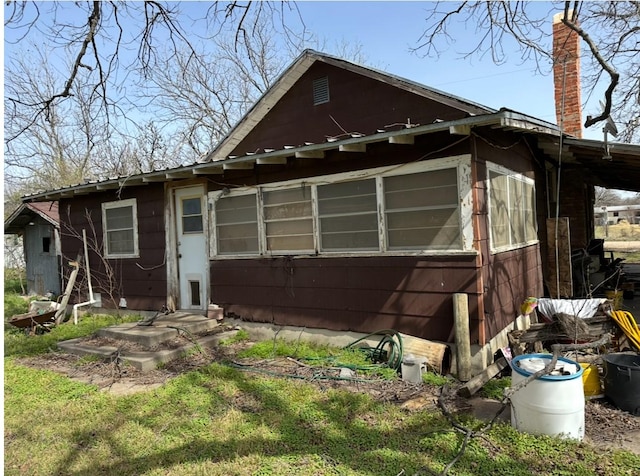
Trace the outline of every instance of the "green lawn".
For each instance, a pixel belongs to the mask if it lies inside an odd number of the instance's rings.
[[[385,475],[430,475],[424,467],[440,473],[453,458],[463,439],[439,412],[408,412],[393,404],[378,402],[368,395],[330,389],[304,382],[246,373],[217,362],[177,377],[154,391],[119,397],[100,392],[94,386],[77,383],[51,372],[19,365],[18,356],[48,351],[59,338],[95,331],[95,324],[70,332],[59,327],[47,336],[21,336],[5,332],[5,391],[5,475]],[[495,426],[484,438],[472,438],[464,455],[447,474],[457,475],[640,475],[640,457],[626,452],[601,452],[583,444],[521,434],[505,424]],[[471,428],[481,424],[467,416],[463,423]],[[47,343],[23,345],[28,341],[38,341]]]

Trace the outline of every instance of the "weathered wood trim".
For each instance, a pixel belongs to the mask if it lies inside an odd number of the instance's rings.
[[[180,293],[178,270],[177,243],[175,220],[175,202],[172,184],[165,183],[164,192],[165,201],[164,210],[164,216],[166,227],[165,238],[166,236],[166,246],[165,251],[167,258],[166,269],[167,267],[167,277],[166,275],[167,288],[166,305],[169,310],[176,310],[179,305]]]

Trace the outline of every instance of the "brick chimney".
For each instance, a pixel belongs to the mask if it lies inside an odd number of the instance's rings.
[[[580,84],[580,38],[578,34],[562,23],[563,13],[559,13],[553,16],[553,69],[555,100],[557,124],[562,127],[564,133],[580,138],[582,137],[582,118]]]

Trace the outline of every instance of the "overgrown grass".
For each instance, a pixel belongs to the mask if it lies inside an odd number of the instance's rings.
[[[482,396],[496,400],[502,400],[504,396],[504,390],[511,386],[511,377],[505,377],[501,378],[495,378],[488,381],[483,387],[480,392]]]
[[[19,294],[15,293],[4,293],[4,310],[5,322],[14,315],[18,314],[22,314],[28,312],[29,305],[29,301]]]
[[[383,365],[374,363],[366,349],[354,347],[346,348],[337,348],[304,341],[291,342],[281,339],[258,342],[238,355],[241,357],[266,358],[281,357],[289,357],[303,360],[306,364],[314,366],[337,366],[350,368],[366,376],[375,376],[390,380],[397,377],[397,371]]]
[[[594,233],[595,238],[603,239],[613,241],[640,241],[640,225],[630,224],[626,220],[614,225],[609,225],[605,228],[604,226],[595,226]]]
[[[462,442],[462,435],[455,431],[438,411],[406,412],[395,404],[378,402],[369,395],[317,387],[307,383],[243,373],[230,367],[214,364],[178,377],[156,390],[129,396],[117,397],[100,392],[93,386],[76,383],[55,373],[20,366],[10,357],[5,362],[5,475],[95,474],[108,475],[292,475],[369,475],[428,474],[425,468],[440,473],[455,456]],[[471,439],[463,456],[447,474],[462,476],[505,475],[635,475],[640,471],[640,457],[624,452],[599,452],[579,443],[525,435],[504,424],[498,424],[483,438]],[[480,427],[480,422],[466,416],[463,423],[472,428]]]
[[[245,342],[249,340],[249,333],[243,329],[239,329],[233,336],[226,339],[221,340],[220,345],[225,346],[232,345],[236,343]]]
[[[101,328],[123,322],[133,322],[139,320],[141,316],[131,315],[121,317],[105,315],[85,315],[79,320],[78,325],[74,325],[71,321],[53,327],[51,331],[44,334],[34,335],[27,335],[23,329],[14,328],[9,326],[5,331],[4,338],[4,350],[5,356],[27,356],[40,354],[55,350],[57,348],[56,344],[62,341],[85,336],[90,335]]]
[[[449,383],[451,383],[451,379],[447,377],[437,373],[430,371],[422,374],[422,379],[423,383],[435,386],[441,387]]]
[[[4,389],[5,406],[4,475],[65,475],[227,475],[342,475],[346,476],[416,474],[440,473],[456,455],[463,438],[438,411],[407,412],[395,404],[378,401],[370,395],[316,386],[306,382],[248,373],[216,363],[182,375],[151,391],[120,397],[98,391],[96,386],[78,383],[56,373],[20,365],[18,357],[38,354],[54,348],[57,341],[89,334],[123,319],[101,315],[83,317],[78,326],[64,323],[45,335],[27,336],[18,332],[5,332]],[[507,475],[520,476],[547,475],[640,475],[640,456],[621,451],[600,452],[580,443],[522,434],[505,424],[498,424],[484,437],[470,440],[464,454],[447,474],[461,476]],[[341,359],[367,363],[362,353],[305,343],[274,340],[258,343],[243,354],[267,358],[284,355],[300,359]],[[461,423],[477,430],[483,423],[461,414]],[[125,320],[138,320],[140,316],[127,316]]]
[[[20,294],[24,291],[23,286],[26,286],[26,274],[24,269],[6,268],[5,266],[4,271],[4,290],[5,294],[7,293]]]

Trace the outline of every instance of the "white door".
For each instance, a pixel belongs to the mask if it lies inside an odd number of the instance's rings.
[[[203,310],[207,308],[207,296],[209,263],[208,259],[206,234],[207,226],[207,210],[203,186],[175,189],[176,224],[178,267],[180,290],[180,309],[196,309]]]

